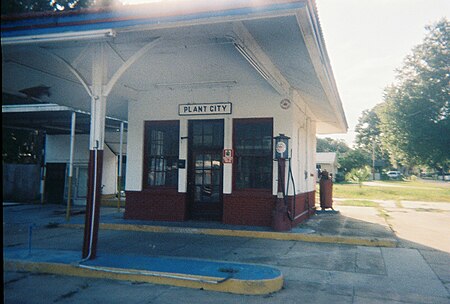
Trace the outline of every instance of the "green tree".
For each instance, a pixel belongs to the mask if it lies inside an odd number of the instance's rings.
[[[362,187],[363,182],[369,180],[369,178],[371,174],[371,168],[368,166],[364,166],[366,167],[352,169],[349,173],[347,173],[345,177],[347,181],[350,181],[355,182],[359,184],[359,187]]]
[[[349,151],[350,149],[344,140],[336,140],[328,137],[323,139],[321,138],[317,138],[317,142],[316,149],[317,152],[329,152],[344,153]]]
[[[57,11],[75,10],[92,6],[103,7],[115,5],[121,5],[121,2],[118,0],[2,0],[1,5],[1,14],[6,15],[29,12]]]
[[[382,144],[382,139],[381,122],[379,116],[379,114],[383,108],[384,104],[380,104],[369,110],[365,110],[359,118],[358,123],[355,128],[356,135],[355,139],[356,147],[369,154],[374,158],[376,169],[389,168],[391,165],[389,159],[389,153]]]
[[[41,161],[43,142],[43,134],[37,131],[21,130],[17,130],[6,128],[2,128],[2,161],[5,163],[18,163],[22,164],[37,163]]]
[[[341,154],[338,158],[338,162],[340,167],[340,171],[341,171],[345,174],[349,172],[354,169],[362,168],[366,166],[371,166],[372,163],[371,154],[368,153],[360,149],[352,149],[345,153]]]
[[[449,87],[450,73],[449,51],[450,29],[449,21],[445,18],[431,26],[427,26],[427,34],[422,44],[414,48],[411,55],[406,57],[403,67],[397,71],[397,83],[386,88],[384,97],[385,103],[384,109],[380,115],[381,123],[381,129],[383,133],[383,143],[393,156],[408,165],[421,164],[428,165],[432,167],[448,168],[450,160],[450,91]]]

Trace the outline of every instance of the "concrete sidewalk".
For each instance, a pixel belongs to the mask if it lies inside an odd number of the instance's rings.
[[[103,208],[101,212],[100,229],[128,231],[141,231],[157,233],[177,233],[210,235],[269,239],[312,242],[345,244],[365,246],[396,247],[397,243],[396,237],[382,217],[378,217],[371,208],[359,210],[360,218],[354,218],[343,215],[338,211],[318,211],[316,215],[304,223],[288,232],[275,232],[269,227],[244,226],[228,225],[217,222],[201,222],[197,221],[175,222],[142,221],[134,220],[127,220],[123,219],[123,213],[111,208]],[[62,227],[77,228],[84,228],[84,218],[75,215],[68,223],[63,223]]]
[[[148,232],[144,230],[122,230],[100,229],[97,254],[99,258],[108,256],[154,258],[212,261],[220,263],[264,265],[281,272],[284,280],[283,287],[280,291],[266,295],[252,296],[201,290],[206,288],[186,288],[153,284],[126,284],[102,278],[73,277],[54,275],[48,276],[32,272],[8,271],[4,272],[6,303],[81,303],[189,303],[383,303],[450,303],[450,279],[447,271],[450,267],[450,254],[428,248],[411,248],[386,247],[291,240],[279,240],[246,236],[229,236],[217,234],[186,233],[181,230],[169,232]],[[75,229],[65,225],[64,208],[60,206],[19,205],[4,208],[4,253],[10,250],[27,250],[29,226],[34,223],[31,248],[34,253],[43,250],[70,252],[81,255],[83,229]],[[331,234],[342,237],[360,238],[365,237],[395,237],[387,224],[369,208],[352,209],[342,207],[339,213],[328,212],[316,215],[292,234],[314,235],[321,236]],[[123,222],[122,215],[112,208],[103,208],[102,213],[102,222],[117,225],[139,225],[170,228],[216,229],[231,228],[219,226],[208,228],[207,223],[152,223],[138,223],[130,224]],[[84,215],[76,209],[70,225],[80,225],[84,219]],[[235,227],[237,231],[271,232],[262,228]]]

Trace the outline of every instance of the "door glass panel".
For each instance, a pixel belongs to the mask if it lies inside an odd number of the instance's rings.
[[[213,142],[213,136],[212,134],[210,135],[204,135],[203,140],[203,146],[208,147],[212,146]]]
[[[211,170],[206,170],[204,171],[203,180],[203,184],[206,185],[211,185]]]
[[[190,205],[190,210],[192,218],[213,219],[220,219],[222,215],[222,163],[223,139],[223,120],[196,120],[190,122],[189,134],[190,138],[189,144],[190,154],[189,189],[191,202]]]
[[[195,201],[201,201],[201,186],[195,186]]]
[[[198,171],[198,169],[203,169],[203,155],[201,154],[197,154],[195,158],[195,167]]]
[[[202,185],[203,181],[203,172],[199,170],[195,171],[197,172],[195,176],[195,184],[198,185]]]
[[[211,169],[211,155],[209,154],[204,154],[204,166],[203,166],[205,170],[210,169]]]

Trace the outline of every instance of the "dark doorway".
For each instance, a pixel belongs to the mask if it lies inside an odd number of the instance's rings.
[[[46,163],[46,177],[45,184],[46,200],[48,203],[63,204],[64,202],[65,179],[66,173],[66,163]]]
[[[222,220],[223,206],[222,200],[223,192],[223,172],[222,159],[224,135],[224,124],[223,120],[194,120],[189,122],[189,139],[188,143],[189,149],[188,184],[188,194],[190,218],[197,220]]]

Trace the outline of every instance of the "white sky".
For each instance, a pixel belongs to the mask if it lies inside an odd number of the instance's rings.
[[[344,140],[351,146],[355,137],[354,129],[363,110],[371,108],[382,101],[383,91],[385,87],[394,82],[395,70],[403,65],[403,60],[411,51],[414,46],[420,44],[425,36],[425,26],[433,23],[444,17],[450,18],[450,0],[316,0],[317,4],[319,17],[335,78],[349,126],[349,132],[344,135],[340,134],[321,136]]]
[[[422,42],[426,32],[425,27],[445,17],[450,18],[450,0],[316,0],[320,20],[333,71],[349,127],[347,134],[334,134],[319,136],[345,140],[351,147],[355,136],[354,129],[363,110],[370,109],[382,101],[384,88],[394,82],[395,70],[401,67],[405,56],[411,53],[412,48]],[[133,4],[145,2],[159,2],[164,0],[122,0],[127,4]]]

